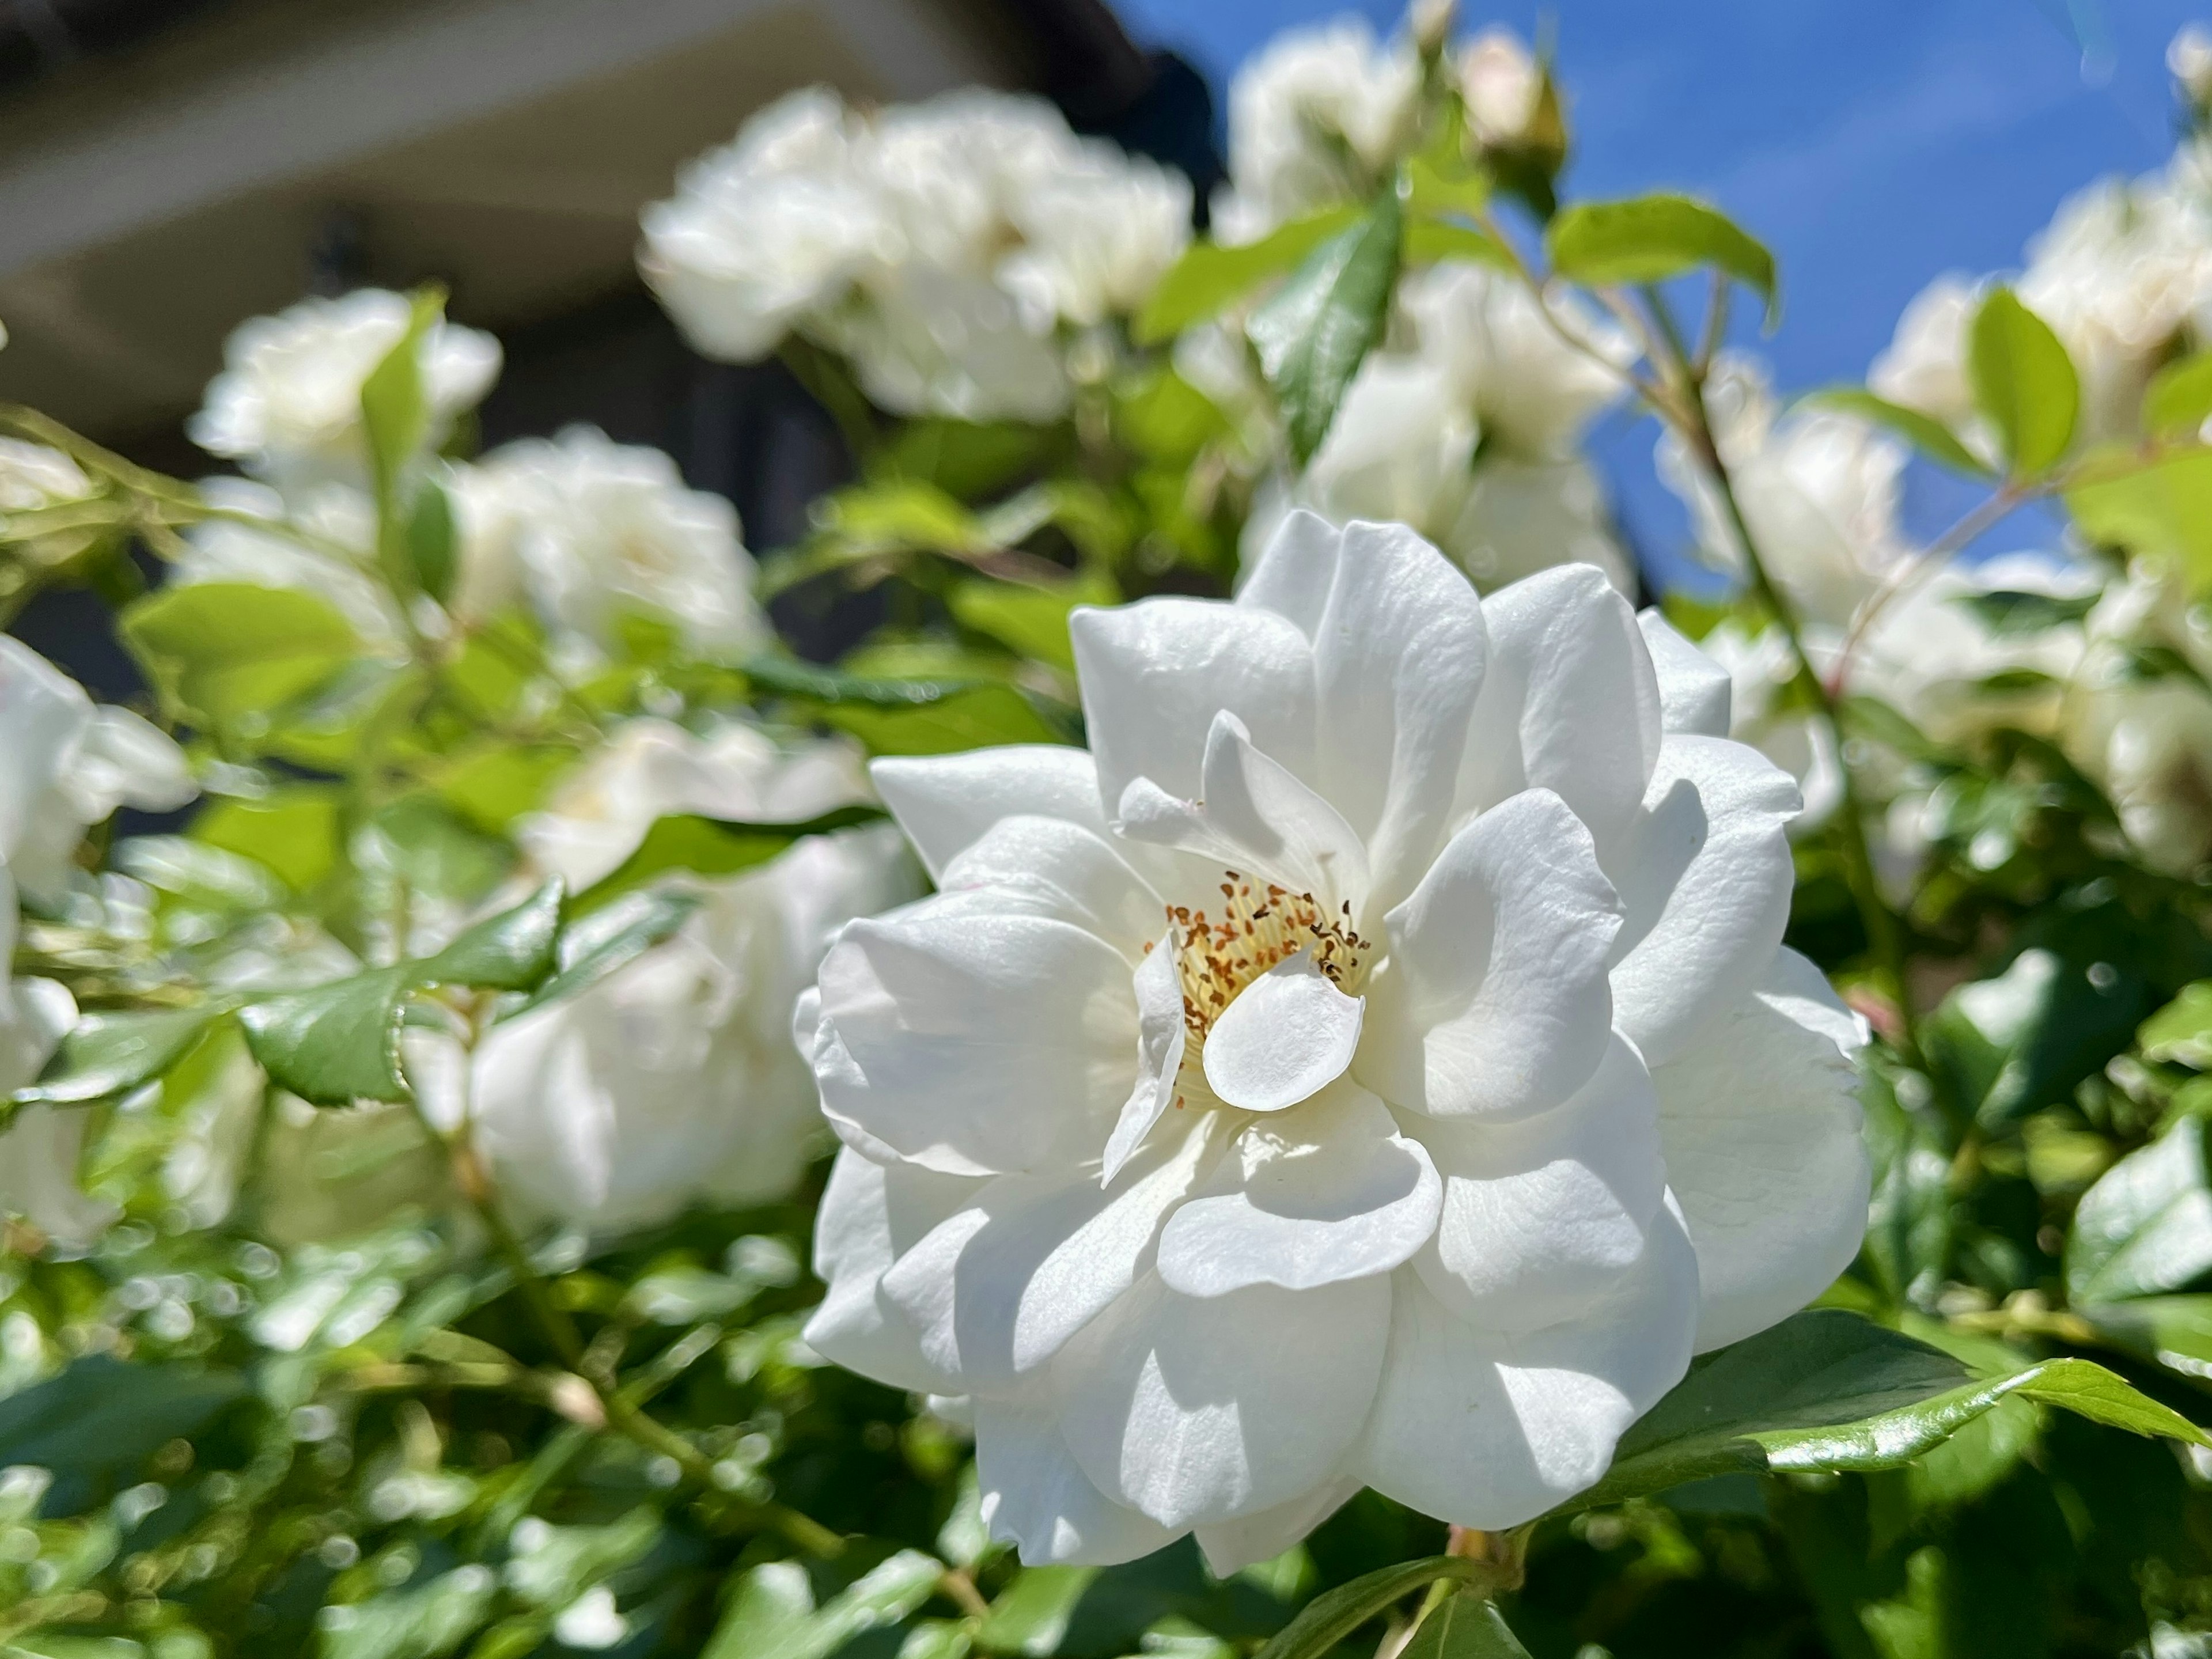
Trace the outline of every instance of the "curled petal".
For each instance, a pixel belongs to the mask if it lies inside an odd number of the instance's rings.
[[[1604,1054],[1613,1006],[1605,969],[1621,918],[1614,890],[1599,867],[1589,834],[1558,796],[1531,789],[1493,806],[1452,838],[1415,891],[1387,917],[1389,957],[1370,986],[1366,1036],[1354,1067],[1358,1079],[1393,1103],[1439,1116],[1508,1117],[1540,1111],[1565,1099],[1589,1079]]]
[[[1680,1204],[1698,1259],[1703,1304],[1697,1345],[1703,1351],[1741,1340],[1785,1317],[1818,1296],[1856,1255],[1866,1224],[1869,1175],[1851,1056],[1865,1041],[1864,1024],[1839,1001],[1817,968],[1793,951],[1783,950],[1759,989],[1705,1029],[1674,1062],[1654,1072],[1668,1179]]]
[[[1728,671],[1675,629],[1656,607],[1639,611],[1637,620],[1649,649],[1656,673],[1664,732],[1725,738],[1729,732],[1733,684]]]
[[[945,756],[880,757],[870,766],[871,779],[935,881],[952,860],[1002,818],[1019,815],[1050,817],[1105,834],[1095,763],[1086,750],[1059,745],[1003,745]]]
[[[1052,1368],[1062,1406],[1061,1430],[1079,1465],[1103,1492],[1174,1530],[1224,1522],[1267,1510],[1335,1482],[1375,1395],[1389,1320],[1391,1279],[1379,1276],[1294,1291],[1263,1285],[1206,1299],[1181,1296],[1149,1274],[1068,1344]]]
[[[1364,1010],[1362,1000],[1345,994],[1302,951],[1261,975],[1236,997],[1211,1028],[1202,1052],[1202,1065],[1208,1085],[1224,1102],[1248,1111],[1279,1112],[1309,1099],[1343,1074],[1358,1048]]]
[[[1300,1290],[1388,1272],[1414,1255],[1435,1231],[1443,1188],[1428,1152],[1402,1134],[1379,1100],[1346,1082],[1297,1109],[1249,1126],[1210,1179],[1169,1218],[1160,1237],[1158,1271],[1169,1289],[1195,1297],[1218,1297],[1255,1284]]]

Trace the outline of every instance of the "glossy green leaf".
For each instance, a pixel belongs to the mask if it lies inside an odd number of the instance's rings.
[[[2147,1058],[2159,1061],[2178,1061],[2202,1071],[2212,1071],[2212,980],[2187,985],[2176,998],[2146,1020],[2137,1032],[2137,1042]]]
[[[702,1659],[824,1659],[861,1632],[899,1623],[921,1607],[933,1592],[944,1571],[943,1565],[921,1551],[905,1550],[892,1555],[815,1609],[804,1571],[791,1564],[773,1564],[755,1569],[743,1578],[723,1620],[702,1653]]]
[[[276,709],[320,685],[364,653],[361,642],[342,614],[326,600],[306,592],[229,581],[173,585],[131,604],[118,619],[118,630],[167,704],[182,717],[217,725]]]
[[[805,1570],[797,1562],[776,1561],[754,1567],[738,1578],[724,1615],[700,1659],[796,1659],[812,1651],[808,1646],[814,1611],[814,1598]]]
[[[1158,343],[1215,315],[1267,278],[1292,269],[1319,246],[1350,226],[1359,217],[1357,209],[1340,206],[1285,224],[1255,242],[1228,247],[1208,240],[1194,242],[1159,283],[1133,325],[1132,333],[1139,344]]]
[[[399,1039],[404,1001],[412,983],[412,963],[376,969],[313,988],[276,996],[241,1009],[240,1017],[252,1054],[274,1083],[318,1105],[343,1105],[358,1099],[401,1102],[411,1097],[400,1066]]]
[[[1063,587],[1039,588],[978,578],[957,585],[948,596],[948,607],[962,626],[986,635],[1021,655],[1048,662],[1072,674],[1075,665],[1067,620],[1077,605],[1112,605],[1120,599],[1109,578],[1079,578]]]
[[[534,1533],[528,1548],[517,1553],[506,1568],[507,1586],[523,1601],[535,1607],[557,1609],[621,1569],[646,1556],[662,1535],[662,1520],[652,1506],[641,1505],[607,1525],[547,1527]]]
[[[1468,1590],[1449,1595],[1425,1619],[1411,1640],[1401,1651],[1401,1659],[1528,1659],[1528,1650],[1516,1637],[1493,1601]]]
[[[1092,1567],[1040,1565],[1023,1569],[993,1601],[989,1613],[976,1631],[976,1645],[985,1653],[1023,1656],[1026,1659],[1053,1654],[1060,1648],[1077,1606],[1100,1573]]]
[[[2185,1115],[2160,1139],[2116,1163],[2083,1194],[2077,1206],[2064,1255],[2069,1297],[2079,1303],[2102,1303],[2184,1289],[2212,1271],[2212,1184],[2208,1184],[2203,1119]]]
[[[2212,592],[2212,451],[2192,448],[2148,465],[2124,451],[2100,451],[2078,464],[2073,474],[2085,480],[2065,491],[2064,502],[2083,536],[2093,544],[2131,553],[2168,556],[2178,561],[2193,592],[2199,597]]]
[[[2098,595],[2058,596],[2027,591],[1994,590],[1963,595],[1957,602],[1972,612],[1992,635],[2005,638],[2023,636],[2081,622],[2096,605]]]
[[[1802,401],[1809,406],[1831,409],[1869,421],[1904,438],[1923,453],[1957,471],[1978,477],[1987,477],[1990,470],[1946,425],[1922,411],[1891,402],[1861,386],[1840,386],[1810,392]]]
[[[229,1004],[218,1001],[188,1009],[89,1013],[82,1017],[64,1039],[37,1083],[18,1090],[11,1097],[18,1103],[75,1103],[115,1096],[161,1075],[199,1039],[209,1025],[228,1011]]]
[[[1328,433],[1340,403],[1367,353],[1381,338],[1401,261],[1403,212],[1395,190],[1385,190],[1358,221],[1312,250],[1281,288],[1251,319],[1245,330],[1280,408],[1292,453],[1301,464],[1311,458]]]
[[[193,839],[255,860],[274,872],[296,894],[313,889],[335,868],[340,858],[342,791],[331,785],[295,785],[277,789],[259,799],[225,798],[210,800],[194,818],[190,830]]]
[[[2181,1374],[2202,1387],[2212,1387],[2212,1293],[2141,1296],[2113,1304],[2077,1304],[2069,1310],[2090,1322],[2103,1339],[2116,1346]]]
[[[1408,220],[1405,228],[1403,261],[1408,267],[1456,259],[1511,271],[1514,264],[1509,252],[1486,234],[1473,228],[1439,219],[1418,216]]]
[[[534,988],[555,969],[564,891],[563,883],[556,877],[520,904],[471,926],[417,968],[418,982],[456,983],[493,989],[520,991]]]
[[[55,1477],[43,1505],[48,1516],[76,1514],[128,1477],[171,1439],[195,1435],[247,1391],[244,1379],[233,1371],[147,1362],[129,1363],[95,1353],[76,1359],[58,1375],[0,1400],[0,1468],[27,1465],[46,1468]]]
[[[1899,1468],[1923,1454],[2010,1395],[2070,1410],[2107,1426],[2200,1443],[2199,1431],[2186,1420],[2096,1364],[2080,1359],[2046,1360],[2006,1376],[1974,1380],[1952,1356],[1849,1314],[1815,1309],[1695,1363],[1688,1376],[1624,1435],[1607,1476],[1566,1507],[1580,1509],[1626,1501],[1688,1481],[1732,1472],[1875,1470]]]
[[[713,878],[736,874],[766,863],[803,839],[882,820],[885,815],[879,807],[854,804],[806,820],[787,823],[750,823],[717,819],[697,814],[669,815],[655,820],[635,849],[617,869],[577,896],[572,912],[583,915],[672,872],[684,871]]]
[[[2133,960],[2089,960],[2039,946],[2022,951],[2002,975],[1955,988],[1924,1024],[1924,1048],[1949,1097],[1971,1111],[1985,1127],[1997,1128],[2062,1098],[2127,1045],[2139,1022],[2155,1006],[2155,996]]]
[[[442,604],[450,599],[459,568],[458,529],[449,493],[437,479],[426,477],[419,483],[409,512],[405,532],[407,550],[416,582],[423,592]]]
[[[1493,1570],[1485,1565],[1458,1556],[1437,1556],[1407,1561],[1369,1573],[1315,1597],[1260,1650],[1257,1659],[1318,1659],[1410,1594],[1441,1579],[1481,1583]]]
[[[1407,165],[1407,206],[1416,214],[1471,217],[1480,214],[1488,204],[1491,191],[1489,178],[1480,169],[1467,166],[1455,155],[1456,144],[1414,157]]]
[[[2200,352],[2165,365],[2153,377],[2144,394],[2142,424],[2146,435],[2165,438],[2185,437],[2198,432],[2208,418],[2212,418],[2212,352]]]
[[[1562,210],[1547,228],[1547,243],[1553,268],[1563,277],[1592,286],[1655,283],[1707,265],[1718,270],[1758,292],[1765,302],[1770,329],[1779,317],[1779,295],[1773,258],[1767,249],[1714,207],[1684,195],[1661,193],[1621,201],[1577,203]]]
[[[411,1587],[386,1592],[364,1601],[329,1607],[319,1619],[319,1659],[444,1659],[456,1653],[463,1642],[489,1621],[496,1605],[498,1579],[488,1567],[472,1562]]]
[[[675,933],[697,908],[699,901],[695,896],[667,890],[644,890],[622,896],[571,924],[562,933],[560,948],[561,969],[506,1017],[512,1018],[580,992],[618,970]]]
[[[356,843],[356,862],[365,873],[390,878],[410,891],[470,907],[483,900],[513,871],[518,857],[510,841],[479,829],[435,793],[422,791],[405,795],[377,809]]]
[[[1972,325],[1967,364],[1977,405],[1995,428],[2012,471],[2022,475],[2039,474],[2062,458],[2074,438],[2081,392],[2075,367],[2056,334],[2008,288],[1999,286],[1986,296]]]

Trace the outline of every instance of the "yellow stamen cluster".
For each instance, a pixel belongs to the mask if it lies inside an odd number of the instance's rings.
[[[1166,908],[1174,932],[1188,1038],[1197,1045],[1237,995],[1261,975],[1304,949],[1318,970],[1340,987],[1358,981],[1370,945],[1354,931],[1348,902],[1333,916],[1310,892],[1292,893],[1277,884],[1262,883],[1257,892],[1249,878],[1230,870],[1220,887],[1224,901],[1218,920],[1210,920],[1206,910],[1171,905]]]

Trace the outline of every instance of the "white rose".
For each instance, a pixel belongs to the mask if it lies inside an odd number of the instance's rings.
[[[1294,500],[1340,526],[1358,519],[1405,523],[1442,542],[1463,510],[1474,482],[1472,468],[1478,424],[1453,378],[1436,362],[1410,354],[1370,352],[1348,388],[1326,438],[1293,489]],[[1259,536],[1248,526],[1243,544],[1252,556],[1262,552],[1274,529],[1271,522]]]
[[[1000,254],[1021,203],[1057,173],[1122,158],[1109,145],[1084,146],[1053,105],[1034,97],[970,88],[884,112],[872,129],[865,162],[905,239],[905,257],[974,276],[988,276]]]
[[[307,299],[275,316],[252,319],[234,330],[225,344],[225,368],[210,383],[203,406],[188,422],[188,434],[199,447],[289,489],[331,479],[359,484],[368,479],[369,461],[361,408],[362,384],[406,333],[412,309],[406,296],[385,290],[363,289],[338,299]],[[423,389],[431,416],[429,442],[438,442],[455,416],[475,405],[489,390],[498,374],[501,353],[491,335],[442,322],[426,335],[419,356]]]
[[[1920,410],[1965,433],[1976,422],[1976,407],[1966,369],[1966,340],[1971,324],[1984,297],[1978,284],[1963,275],[1951,273],[1937,277],[1911,301],[1901,314],[1891,344],[1876,357],[1867,375],[1869,388],[1890,401]]]
[[[1285,32],[1243,64],[1231,84],[1229,100],[1229,171],[1234,202],[1224,205],[1237,240],[1251,240],[1274,225],[1367,191],[1414,134],[1421,75],[1419,61],[1409,42],[1379,43],[1364,18],[1348,17],[1314,27]]]
[[[1629,606],[1595,569],[1550,570],[1486,599],[1408,530],[1291,516],[1233,605],[1168,597],[1074,617],[1090,750],[1023,746],[877,764],[877,782],[939,884],[936,897],[843,930],[798,1015],[828,1113],[845,1142],[817,1223],[817,1267],[830,1288],[805,1337],[823,1354],[896,1387],[971,1399],[985,1516],[1031,1561],[1115,1562],[1194,1531],[1218,1571],[1279,1553],[1362,1485],[1450,1522],[1496,1529],[1528,1520],[1601,1475],[1620,1433],[1681,1376],[1691,1353],[1759,1330],[1816,1295],[1858,1247],[1869,1182],[1848,1054],[1862,1031],[1810,964],[1784,949],[1796,787],[1724,729],[1727,676],[1677,639],[1656,657]]]
[[[1796,658],[1778,628],[1765,627],[1753,633],[1732,620],[1717,625],[1697,642],[1697,648],[1727,670],[1730,682],[1729,736],[1757,750],[1797,781],[1805,802],[1804,811],[1790,826],[1793,836],[1819,829],[1841,801],[1844,780],[1832,730],[1824,718],[1809,713],[1785,695],[1796,676]]]
[[[919,262],[907,262],[870,280],[866,302],[840,316],[827,337],[852,359],[863,391],[880,409],[902,416],[934,415],[975,422],[1011,419],[1035,422],[1054,421],[1066,412],[1071,395],[1063,365],[1052,341],[1026,326],[1013,297],[994,282]]]
[[[767,623],[750,592],[754,563],[741,542],[735,509],[721,496],[686,489],[672,459],[656,449],[614,444],[596,428],[577,426],[550,440],[521,440],[499,448],[454,478],[463,549],[454,607],[465,618],[488,615],[517,589],[555,630],[600,649],[613,644],[623,614],[641,613],[673,624],[695,650],[728,656],[757,646],[767,637]]]
[[[1778,421],[1776,403],[1762,365],[1732,353],[1721,357],[1709,381],[1708,399],[1717,448],[1768,574],[1806,621],[1841,628],[1907,551],[1896,525],[1900,476],[1908,456],[1905,446],[1863,419],[1833,411],[1808,410]],[[1671,430],[1659,441],[1656,461],[1663,481],[1692,508],[1702,545],[1738,573],[1744,569],[1741,545],[1716,489]]]
[[[1459,88],[1470,125],[1480,143],[1486,146],[1509,146],[1525,139],[1540,108],[1544,75],[1526,45],[1509,28],[1497,27],[1485,30],[1460,49],[1456,63]]]
[[[585,992],[493,1028],[474,1058],[473,1097],[478,1140],[504,1190],[529,1211],[610,1233],[665,1219],[693,1201],[756,1204],[787,1195],[818,1147],[819,1128],[808,1068],[790,1042],[788,1012],[837,925],[910,896],[914,875],[895,830],[879,824],[804,840],[764,866],[732,878],[691,882],[702,904],[673,937]],[[660,815],[692,811],[744,821],[798,822],[866,797],[853,751],[823,743],[784,753],[759,732],[737,726],[702,739],[659,720],[632,720],[522,833],[537,865],[582,889],[618,866]]]
[[[1139,309],[1189,243],[1192,193],[1188,180],[1178,172],[1097,145],[1078,165],[1054,172],[1031,186],[1014,203],[1011,216],[1024,242],[1000,265],[997,280],[1029,311],[1034,325],[1047,329],[1056,320],[1084,328]]]
[[[404,651],[405,629],[400,611],[374,565],[375,508],[368,495],[345,484],[328,483],[296,492],[289,501],[270,488],[240,479],[216,477],[201,481],[199,491],[215,507],[271,521],[266,530],[235,519],[206,519],[185,531],[185,547],[170,568],[173,584],[221,582],[309,592],[330,602],[344,617],[367,647],[383,655]],[[287,523],[307,531],[315,539],[312,546],[287,532]]]
[[[1413,273],[1401,285],[1398,301],[1414,327],[1424,358],[1435,362],[1455,379],[1492,443],[1528,459],[1558,459],[1570,454],[1591,418],[1621,396],[1632,348],[1622,332],[1567,296],[1553,302],[1562,324],[1617,368],[1569,344],[1547,321],[1526,287],[1504,273],[1452,260]]]
[[[2164,61],[2191,105],[2200,108],[2212,103],[2212,34],[2201,23],[2191,22],[2178,31],[2169,45]]]
[[[1603,487],[1589,463],[1578,458],[1531,461],[1504,454],[1486,455],[1474,468],[1473,483],[1460,515],[1446,532],[1443,545],[1486,594],[1552,566],[1571,563],[1595,566],[1623,595],[1632,595],[1637,583],[1629,559],[1614,538]]]

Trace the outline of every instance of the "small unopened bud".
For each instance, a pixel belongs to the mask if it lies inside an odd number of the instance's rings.
[[[1456,20],[1456,0],[1414,0],[1408,20],[1415,47],[1425,62],[1432,61],[1441,54],[1450,37]]]
[[[2174,36],[2166,52],[2166,63],[2193,109],[2203,111],[2212,105],[2212,33],[2203,25],[2192,22],[2183,27]]]
[[[1497,27],[1484,31],[1462,50],[1458,61],[1459,88],[1471,131],[1485,149],[1511,148],[1529,140],[1542,100],[1544,73],[1524,43],[1509,29]]]

